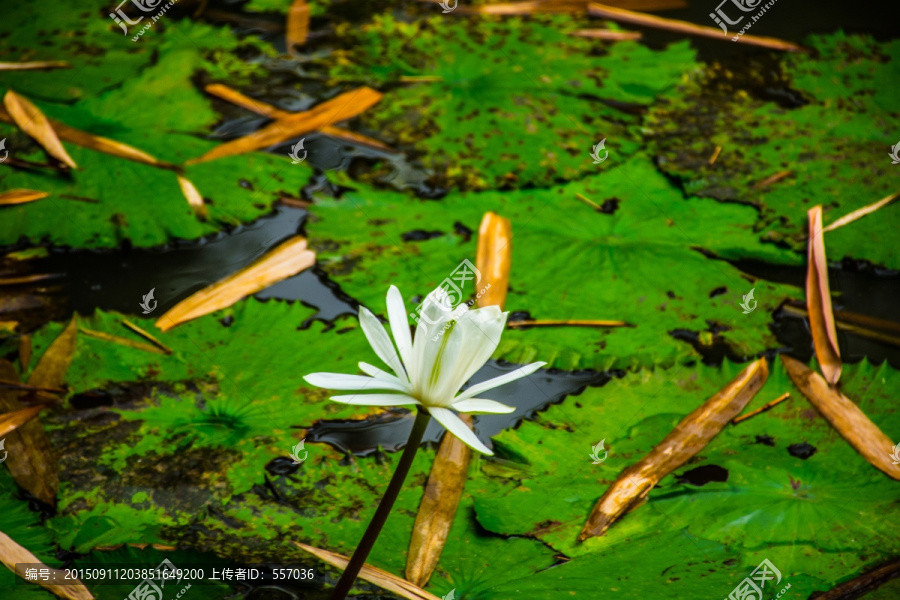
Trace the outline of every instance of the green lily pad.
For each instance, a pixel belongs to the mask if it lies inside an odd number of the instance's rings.
[[[807,246],[806,210],[820,203],[823,207],[825,224],[898,191],[894,168],[888,153],[897,140],[894,125],[900,115],[900,94],[893,83],[900,75],[900,41],[882,43],[865,36],[836,35],[811,37],[814,53],[785,57],[778,83],[766,82],[767,74],[729,75],[712,66],[694,75],[678,96],[656,106],[647,118],[646,129],[662,169],[681,180],[685,190],[695,195],[754,205],[760,210],[756,228],[763,239],[802,250]],[[851,256],[894,268],[900,266],[891,244],[900,222],[900,203],[894,203],[863,219],[826,234],[827,252],[832,261]],[[796,99],[794,107],[786,108],[748,93],[741,84],[752,87],[779,86],[790,88],[782,94]],[[758,189],[754,185],[781,171],[792,171],[790,176]],[[717,144],[723,149],[713,165],[707,164]]]
[[[602,56],[594,52],[595,43],[569,35],[579,26],[570,16],[492,19],[479,16],[468,20],[438,15],[407,24],[388,14],[374,16],[370,23],[340,27],[348,50],[335,51],[329,76],[335,81],[351,81],[393,88],[383,101],[360,117],[364,125],[397,146],[412,147],[424,166],[434,170],[439,185],[457,185],[471,189],[549,185],[560,180],[578,178],[620,164],[639,150],[641,143],[636,136],[634,112],[612,108],[615,103],[646,105],[673,90],[681,74],[694,66],[694,51],[683,41],[657,53],[633,42],[616,42]],[[590,156],[591,148],[605,138],[610,160],[598,166]],[[411,77],[438,78],[424,82],[402,80]]]
[[[510,311],[528,311],[534,319],[596,319],[625,321],[635,327],[609,329],[566,327],[505,331],[497,356],[518,363],[543,360],[558,368],[631,368],[698,358],[693,348],[669,335],[677,330],[705,333],[701,339],[728,345],[738,356],[748,356],[777,344],[766,330],[770,312],[786,298],[797,296],[800,291],[787,286],[748,279],[728,263],[707,257],[701,250],[726,258],[753,257],[772,262],[798,262],[799,256],[758,242],[751,226],[755,213],[751,207],[683,199],[646,159],[634,158],[627,164],[579,182],[542,190],[450,194],[440,202],[416,201],[398,193],[372,190],[359,185],[339,199],[318,198],[308,228],[311,245],[317,249],[320,264],[344,290],[367,306],[380,306],[386,287],[396,283],[405,297],[408,309],[451,274],[464,259],[474,261],[478,236],[460,234],[456,222],[474,233],[486,211],[493,211],[510,220],[513,234],[510,289],[505,308]],[[598,213],[575,198],[580,193],[599,204],[614,203],[619,207],[611,214]],[[745,315],[738,305],[752,287],[760,304],[755,311]],[[429,232],[431,239],[415,242],[417,232]],[[463,289],[463,298],[475,291],[470,287]]]

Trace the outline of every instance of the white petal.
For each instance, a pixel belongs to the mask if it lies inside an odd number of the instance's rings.
[[[451,407],[459,412],[470,413],[507,414],[516,410],[515,408],[489,399],[485,399],[471,398],[473,399],[458,400]]]
[[[361,326],[365,335],[371,346],[381,360],[391,368],[402,381],[407,378],[406,373],[399,359],[393,344],[390,338],[382,325],[372,312],[363,306],[360,306],[359,318]]]
[[[388,317],[394,341],[404,364],[408,369],[412,369],[412,337],[410,333],[409,323],[402,295],[396,286],[391,285],[388,291],[386,300]]]
[[[304,376],[304,379],[309,383],[315,386],[328,389],[339,390],[370,390],[374,391],[383,390],[392,390],[402,392],[407,392],[407,386],[401,382],[384,380],[372,377],[354,375],[331,373],[315,373]]]
[[[486,447],[469,427],[450,410],[443,408],[429,407],[428,410],[432,416],[452,434],[458,438],[464,443],[473,449],[484,454],[493,455],[493,452]]]
[[[396,384],[402,386],[403,390],[407,393],[412,391],[410,384],[401,380],[394,375],[366,362],[359,362],[358,365],[361,371],[374,378],[395,383]]]
[[[420,404],[417,400],[405,394],[355,394],[351,395],[346,395],[332,396],[330,399],[337,402],[347,404],[371,406],[388,406],[411,405]]]
[[[423,392],[423,396],[442,398],[452,399],[464,384],[484,365],[497,348],[505,325],[507,314],[502,312],[496,305],[469,311],[462,315],[449,333],[451,337],[448,343],[448,350],[441,355],[440,376],[437,382],[427,390]]]
[[[488,380],[474,385],[464,391],[457,396],[455,402],[471,398],[477,395],[505,384],[527,376],[533,373],[546,364],[545,362],[536,362],[521,367],[511,372]]]
[[[422,305],[422,309],[419,314],[420,318],[413,343],[413,362],[416,368],[410,370],[410,378],[415,389],[421,393],[429,387],[428,382],[435,367],[435,363],[439,355],[444,342],[444,336],[450,331],[446,331],[443,337],[438,334],[453,322],[453,312],[448,300],[446,292],[440,287],[430,293]]]

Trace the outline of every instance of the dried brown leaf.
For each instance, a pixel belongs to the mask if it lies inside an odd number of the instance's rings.
[[[587,12],[589,0],[536,0],[520,2],[485,4],[477,6],[460,6],[458,9],[461,14],[520,15],[547,13],[583,14]],[[650,11],[665,10],[683,8],[687,6],[685,0],[611,0],[609,4],[616,7],[634,10]],[[433,0],[419,0],[423,1],[435,1]]]
[[[310,16],[310,7],[305,0],[294,0],[291,5],[287,13],[286,36],[286,46],[288,51],[292,51],[295,45],[302,46],[306,41],[309,32]]]
[[[43,426],[39,420],[34,420],[21,426],[6,436],[5,443],[9,456],[5,463],[17,484],[45,503],[54,506],[59,483],[56,460]],[[19,411],[28,408],[18,400],[21,393],[14,390],[0,388],[0,411],[5,412]],[[12,364],[4,360],[0,360],[0,379],[12,381],[18,380],[18,375]]]
[[[681,421],[666,438],[637,463],[625,469],[597,502],[579,536],[579,542],[591,537],[600,536],[620,517],[640,504],[652,488],[664,477],[682,465],[702,450],[733,418],[739,414],[764,384],[768,376],[768,368],[765,357],[753,362],[717,393]]]
[[[0,206],[21,204],[38,200],[48,197],[49,193],[40,191],[23,189],[15,189],[0,193]]]
[[[155,345],[166,354],[171,354],[174,352],[159,340],[148,332],[136,325],[125,319],[122,319],[122,324],[129,329],[145,338]]]
[[[615,21],[681,33],[729,41],[734,34],[726,34],[720,29],[714,27],[702,26],[683,21],[654,16],[597,3],[590,3],[589,8],[589,15],[609,19]],[[784,51],[803,51],[802,47],[786,41],[774,38],[743,35],[736,40],[737,42]]]
[[[639,32],[603,29],[583,29],[572,32],[571,35],[593,39],[614,40],[638,40],[642,38],[642,34]]]
[[[20,367],[24,372],[29,367],[32,353],[32,342],[30,334],[24,334],[19,338],[18,349],[19,361]]]
[[[38,406],[29,407],[11,412],[0,414],[0,438],[4,438],[10,433],[22,426],[36,416],[46,405],[36,405]],[[1,439],[0,441],[6,441]]]
[[[32,61],[28,62],[0,62],[0,71],[42,70],[56,69],[61,68],[68,68],[70,67],[69,63],[62,61]]]
[[[76,347],[77,331],[76,317],[73,317],[69,324],[50,345],[41,357],[38,363],[28,379],[30,385],[49,388],[59,388],[63,385],[66,373],[70,364]]]
[[[521,327],[527,327],[544,326],[548,327],[561,326],[590,327],[632,327],[629,323],[623,321],[603,320],[525,320],[519,321],[508,322],[507,325],[512,328]]]
[[[75,163],[65,150],[56,133],[46,116],[32,103],[27,99],[10,90],[4,95],[4,106],[16,125],[24,132],[37,141],[50,155],[71,168],[78,168]]]
[[[419,507],[410,543],[405,573],[408,580],[420,587],[426,585],[438,563],[453,523],[466,481],[471,454],[470,448],[453,435],[445,435],[442,441],[431,469],[422,500]],[[463,413],[460,418],[471,428],[471,417]]]
[[[410,600],[442,600],[406,580],[378,568],[365,564],[360,571],[359,577],[384,589]],[[327,563],[340,569],[345,569],[350,560],[346,557],[336,553],[297,542],[293,542],[296,546],[306,551]]]
[[[217,310],[224,308],[277,282],[292,276],[313,265],[316,259],[315,253],[307,249],[306,238],[296,236],[281,244],[247,267],[184,299],[160,317],[155,324],[161,331],[166,331],[177,325]]]
[[[836,384],[840,377],[842,365],[837,339],[828,277],[826,253],[822,231],[822,212],[820,204],[808,210],[809,226],[808,255],[808,269],[806,283],[807,311],[814,348],[822,372],[829,383]]]
[[[872,465],[894,479],[900,480],[900,465],[893,464],[891,453],[894,444],[865,414],[856,404],[831,386],[818,374],[799,361],[781,354],[780,356],[793,383],[813,405],[850,445]]]
[[[222,84],[210,84],[205,87],[205,91],[210,94],[235,105],[260,115],[275,119],[283,118],[291,115],[292,113],[280,109],[267,103],[249,97],[229,87]]]
[[[218,158],[250,152],[269,147],[318,130],[324,127],[353,117],[363,112],[381,100],[383,94],[365,86],[342,94],[310,110],[286,116],[255,132],[214,148],[200,157],[190,160],[188,164],[203,162]]]
[[[856,210],[838,219],[826,227],[822,229],[822,233],[831,231],[850,223],[862,217],[872,213],[892,202],[900,196],[900,192],[896,192],[876,202]]]
[[[41,568],[47,567],[30,552],[4,533],[0,531],[0,561],[21,578],[25,579],[25,572],[17,569],[17,564],[31,564]],[[94,597],[79,580],[73,579],[74,583],[58,584],[51,585],[40,580],[34,581],[58,597],[70,600],[93,600]],[[66,571],[50,569],[54,579],[61,581],[66,581]]]
[[[180,175],[176,174],[178,182],[183,194],[194,213],[200,219],[205,221],[208,217],[208,213],[206,205],[201,194],[190,180]]]
[[[167,354],[164,350],[155,345],[148,344],[108,333],[82,328],[78,328],[81,333],[90,337],[136,349],[157,354]]]
[[[511,263],[512,231],[510,221],[492,212],[487,212],[482,219],[479,230],[479,238],[476,257],[476,266],[481,274],[481,280],[476,283],[478,303],[478,307],[496,305],[503,309],[508,291]]]

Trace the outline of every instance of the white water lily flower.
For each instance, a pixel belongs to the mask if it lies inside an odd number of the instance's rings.
[[[369,376],[328,373],[314,373],[303,377],[307,382],[318,387],[372,393],[332,396],[331,400],[348,404],[389,406],[404,405],[420,405],[450,432],[473,449],[488,455],[493,454],[464,422],[450,410],[468,413],[510,413],[514,408],[492,400],[475,398],[479,394],[531,374],[546,363],[536,362],[519,368],[512,372],[475,385],[460,393],[460,389],[487,361],[497,348],[508,314],[493,306],[469,310],[465,303],[453,310],[445,290],[439,287],[425,299],[413,341],[410,333],[405,306],[400,291],[392,285],[387,294],[387,311],[393,342],[376,316],[364,307],[360,306],[359,319],[364,333],[378,357],[394,371],[393,375],[365,362],[359,362],[359,368]]]

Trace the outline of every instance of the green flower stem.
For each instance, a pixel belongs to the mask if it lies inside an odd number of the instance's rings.
[[[413,427],[402,455],[385,493],[361,540],[332,593],[331,600],[344,600],[351,589],[392,509],[394,503],[399,494],[421,442],[431,416],[424,408],[419,408]]]

